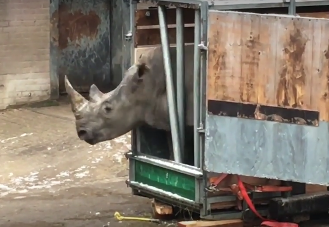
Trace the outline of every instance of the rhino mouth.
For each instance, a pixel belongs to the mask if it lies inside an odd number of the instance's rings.
[[[98,144],[96,143],[98,142],[93,139],[85,139],[84,141],[89,144],[92,145]]]

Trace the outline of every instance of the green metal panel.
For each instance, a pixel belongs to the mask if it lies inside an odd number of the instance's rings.
[[[135,161],[135,181],[141,183],[158,188],[171,193],[176,194],[184,198],[195,201],[195,177],[187,175],[167,169],[154,165],[136,160]]]

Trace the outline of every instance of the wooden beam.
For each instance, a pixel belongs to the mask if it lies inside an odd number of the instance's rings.
[[[172,217],[173,213],[173,207],[169,205],[161,203],[160,202],[153,199],[151,203],[152,205],[153,214],[153,218],[160,219],[168,219]]]
[[[183,221],[178,223],[178,227],[243,227],[243,221],[239,219],[232,219],[234,220],[229,220],[211,221]]]

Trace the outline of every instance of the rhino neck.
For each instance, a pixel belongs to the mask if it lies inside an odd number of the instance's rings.
[[[159,96],[153,101],[148,103],[145,107],[144,112],[145,110],[144,121],[145,123],[152,127],[163,130],[170,131],[170,123],[169,110],[166,93],[165,93],[160,96]],[[185,122],[186,126],[193,126],[193,89],[187,89],[185,100]]]
[[[170,125],[168,108],[167,99],[166,94],[159,96],[156,98],[157,100],[151,103],[149,103],[145,109],[145,118],[144,120],[146,124],[157,129],[161,129],[163,130],[170,131]]]

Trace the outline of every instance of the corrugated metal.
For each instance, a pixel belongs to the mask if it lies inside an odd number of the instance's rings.
[[[208,115],[206,119],[205,165],[206,171],[221,173],[229,173],[250,176],[261,177],[324,185],[329,185],[329,122],[320,122],[319,127],[305,126],[263,121]]]
[[[110,73],[110,15],[110,1],[104,0],[60,0],[59,5],[58,12],[53,13],[53,17],[58,17],[58,47],[59,51],[58,64],[59,81],[60,91],[63,92],[64,88],[64,75],[67,74],[74,87],[81,92],[88,91],[91,84],[94,83],[102,88],[108,88],[111,82]]]

